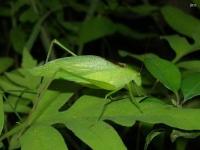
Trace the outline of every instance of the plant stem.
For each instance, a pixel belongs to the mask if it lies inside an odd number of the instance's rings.
[[[177,92],[175,92],[176,99],[176,103],[177,107],[181,107],[180,98],[179,93]]]
[[[24,128],[25,124],[26,123],[23,123],[18,126],[12,129],[0,137],[0,141],[4,140],[6,138],[11,136],[20,131],[20,130]]]

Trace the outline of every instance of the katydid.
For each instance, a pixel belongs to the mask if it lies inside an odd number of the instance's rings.
[[[131,102],[138,108],[141,113],[142,111],[137,103],[139,102],[134,101],[134,97],[131,90],[131,85],[134,81],[138,86],[141,86],[141,78],[140,73],[127,66],[127,65],[123,66],[117,65],[98,56],[90,55],[86,55],[78,56],[73,53],[56,40],[54,40],[51,45],[47,57],[45,64],[31,69],[30,71],[33,75],[51,78],[56,79],[63,79],[75,82],[91,88],[98,88],[110,91],[105,97],[106,100],[109,100],[108,97],[123,88],[127,88],[129,92]],[[47,62],[52,49],[53,44],[57,44],[74,56],[62,58],[57,59]],[[109,101],[106,105],[110,103]]]

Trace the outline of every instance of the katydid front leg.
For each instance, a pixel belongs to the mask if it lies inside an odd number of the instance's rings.
[[[103,109],[99,117],[98,116],[98,121],[101,120],[102,116],[103,116],[108,105],[114,101],[112,101],[108,98],[113,94],[120,90],[121,89],[123,88],[119,88],[106,94],[105,99],[106,100],[108,101],[104,104]]]
[[[133,83],[131,82],[130,81],[127,85],[128,90],[130,98],[130,102],[136,107],[137,107],[138,111],[139,110],[142,114],[143,112],[138,103],[135,99],[133,93],[132,94],[132,89]]]
[[[143,112],[140,107],[137,101],[136,101],[132,92],[132,89],[133,83],[131,82],[127,84],[127,87],[129,95],[129,99],[132,104],[141,112],[139,113],[143,113]],[[107,94],[106,93],[105,100],[107,100],[106,104],[104,104],[103,109],[99,117],[98,116],[98,120],[101,120],[102,116],[103,116],[108,105],[113,102],[113,101],[109,99],[110,96],[118,91],[122,89],[123,88],[119,88],[115,90],[110,92]]]

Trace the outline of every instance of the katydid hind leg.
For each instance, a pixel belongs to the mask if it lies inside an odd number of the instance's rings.
[[[67,48],[57,40],[55,39],[53,40],[52,41],[49,48],[45,63],[47,63],[52,52],[54,44],[55,45],[57,45],[67,52],[73,56],[77,56],[77,55]]]

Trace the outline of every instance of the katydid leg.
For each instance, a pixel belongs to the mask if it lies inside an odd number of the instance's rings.
[[[132,92],[132,88],[133,84],[132,86],[133,83],[131,82],[127,84],[127,86],[130,98],[130,102],[136,107],[137,107],[138,111],[139,110],[142,114],[143,112],[138,103],[135,99],[133,93]]]
[[[119,88],[106,94],[105,99],[107,101],[104,105],[100,115],[99,114],[98,121],[101,120],[101,119],[103,116],[108,105],[113,102],[113,101],[109,99],[109,97],[121,89],[122,88]]]
[[[65,50],[66,51],[73,56],[77,56],[77,55],[63,45],[57,40],[55,39],[51,42],[50,46],[47,56],[45,63],[45,65],[48,61],[50,56],[53,49],[53,47],[55,44],[59,46]]]

